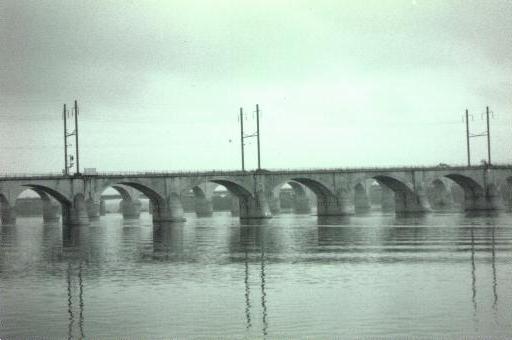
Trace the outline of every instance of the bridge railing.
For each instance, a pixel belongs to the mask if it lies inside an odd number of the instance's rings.
[[[93,174],[82,174],[79,176],[73,175],[67,176],[57,173],[16,173],[0,174],[0,180],[13,179],[56,179],[71,178],[94,177],[176,177],[199,176],[232,176],[252,174],[261,174],[270,173],[274,174],[307,173],[357,172],[381,172],[404,171],[426,171],[484,169],[488,167],[484,165],[476,165],[469,167],[465,165],[452,165],[448,166],[440,165],[434,166],[428,165],[426,166],[398,166],[376,167],[362,167],[356,168],[352,167],[313,168],[284,168],[243,171],[239,170],[223,170],[185,171],[181,170],[167,171],[119,171],[97,172]],[[512,169],[512,164],[493,164],[488,168],[495,169]]]

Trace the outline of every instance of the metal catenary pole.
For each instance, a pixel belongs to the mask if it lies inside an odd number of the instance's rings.
[[[244,137],[243,118],[243,110],[244,109],[240,108],[240,120],[241,138],[241,159],[242,171],[245,171],[244,154]]]
[[[66,104],[64,104],[63,109],[64,130],[64,157],[65,161],[64,166],[65,164],[64,171],[64,175],[68,176],[68,161],[67,142],[67,119]]]
[[[261,168],[261,164],[260,149],[260,136],[259,117],[259,106],[260,105],[256,104],[256,111],[257,129],[257,146],[258,164],[258,170],[262,169]]]
[[[76,173],[79,174],[80,174],[79,160],[79,134],[78,129],[79,131],[78,124],[78,113],[79,115],[77,100],[74,101],[75,121],[75,134],[76,154]]]
[[[487,105],[486,110],[486,115],[487,133],[487,140],[488,158],[488,164],[490,167],[491,163],[491,156],[490,137],[490,133],[489,114],[489,108]]]
[[[467,151],[467,162],[468,166],[471,166],[470,155],[470,144],[469,125],[469,115],[468,110],[467,108],[465,112],[466,126],[466,133]]]

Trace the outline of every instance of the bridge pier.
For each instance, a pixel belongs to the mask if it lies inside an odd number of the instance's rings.
[[[370,211],[370,203],[368,197],[366,193],[360,193],[362,194],[357,194],[355,195],[354,204],[354,209],[356,214],[362,214],[366,213]]]
[[[100,200],[87,199],[86,202],[87,213],[89,218],[89,220],[94,220],[99,219],[100,215],[101,205]]]
[[[58,212],[59,208],[57,204],[53,202],[49,199],[43,199],[42,202],[43,217],[43,221],[47,222],[59,220]]]
[[[381,185],[381,210],[384,212],[393,212],[395,209],[395,195],[393,191],[389,188],[384,185]]]
[[[485,194],[480,194],[474,195],[466,193],[464,203],[464,211],[484,211],[504,209],[504,206],[499,196],[494,191],[490,191]]]
[[[241,216],[240,215],[240,204],[239,200],[236,196],[232,195],[231,202],[231,215],[235,217]]]
[[[430,207],[427,200],[425,195],[418,193],[413,194],[411,193],[403,192],[395,192],[395,213],[400,214],[413,214],[424,213],[430,211]]]
[[[293,202],[293,207],[295,215],[296,214],[307,214],[311,213],[311,206],[309,198],[305,196],[306,195],[302,196],[295,195]]]
[[[119,209],[125,219],[135,219],[140,217],[141,206],[142,204],[140,200],[138,199],[122,199],[119,204]]]
[[[350,215],[347,206],[347,198],[338,196],[330,195],[318,195],[317,200],[317,216],[339,216]]]
[[[239,197],[239,210],[241,219],[250,219],[271,218],[272,216],[268,202],[265,196],[262,192],[257,192],[254,197],[251,196]]]
[[[169,198],[163,201],[159,202],[153,202],[153,222],[181,222],[186,221],[184,214],[184,210],[178,195],[172,194]]]
[[[196,197],[194,201],[194,207],[197,217],[207,217],[212,216],[213,212],[213,205],[211,200],[209,200],[205,197]]]
[[[281,210],[281,203],[278,195],[277,197],[274,195],[270,195],[268,199],[269,204],[269,208],[272,215],[279,214]]]
[[[16,220],[16,212],[15,207],[10,205],[6,202],[1,204],[0,203],[1,224],[4,225],[11,224],[15,224]]]
[[[100,199],[100,216],[105,216],[106,214],[106,204],[104,199]]]
[[[62,220],[64,225],[87,225],[90,223],[89,216],[89,212],[88,205],[83,197],[84,196],[80,194],[75,196],[71,204],[67,204],[62,206]]]

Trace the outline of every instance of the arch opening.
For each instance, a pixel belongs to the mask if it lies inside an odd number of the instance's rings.
[[[123,218],[127,219],[138,218],[143,210],[144,211],[149,212],[149,199],[144,196],[143,193],[132,188],[121,184],[113,184],[102,191],[100,195],[99,215],[103,216],[111,213],[118,214],[116,213],[122,214]]]
[[[397,179],[390,176],[382,175],[371,177],[378,182],[378,183],[392,191],[394,195],[394,207],[395,213],[400,214],[423,213],[428,211],[428,203],[423,200],[406,184],[400,180]],[[387,191],[383,187],[383,192]]]
[[[477,182],[473,179],[469,177],[463,175],[457,174],[450,174],[443,176],[449,179],[456,183],[463,191],[463,204],[464,210],[468,211],[473,210],[487,210],[491,207],[487,201],[485,196],[484,188]]]
[[[474,197],[483,196],[483,189],[481,185],[471,178],[463,175],[457,174],[450,174],[443,176],[453,181],[463,188],[466,196]]]
[[[278,191],[284,184],[288,183],[294,190],[294,194],[299,194],[295,197],[300,197],[301,193],[303,190],[307,193],[308,191],[312,193],[311,198],[316,201],[316,214],[320,216],[338,216],[347,214],[346,207],[346,197],[339,196],[330,189],[324,184],[314,179],[301,177],[293,177],[283,181],[278,185],[274,186],[273,192],[274,196],[278,196]],[[301,188],[296,191],[298,185]],[[304,209],[308,209],[305,205]],[[308,201],[307,205],[309,205]]]
[[[369,201],[370,207],[374,206],[378,207],[383,212],[393,212],[395,209],[395,195],[393,191],[389,187],[380,184],[377,180],[372,179],[368,187],[368,191]]]
[[[281,212],[292,212],[296,214],[307,214],[311,213],[311,199],[315,197],[315,195],[310,189],[296,181],[290,180],[277,187],[271,192],[271,196],[269,198],[270,209],[273,214]]]
[[[241,185],[232,181],[228,180],[220,179],[211,179],[210,182],[218,184],[224,187],[231,193],[239,198],[253,197],[252,196],[252,194],[246,189]]]
[[[440,179],[436,179],[431,182],[427,188],[427,197],[429,201],[431,207],[438,210],[446,210],[452,208],[454,205],[454,201],[452,193],[447,187],[445,183]]]
[[[149,199],[150,211],[153,215],[154,219],[159,217],[167,213],[167,208],[165,200],[162,196],[152,189],[146,186],[139,183],[131,182],[121,182],[117,184],[128,186],[135,189],[139,191],[143,194]]]
[[[58,220],[61,207],[61,204],[55,199],[45,192],[41,190],[33,188],[27,188],[18,195],[14,209],[17,217],[27,217],[42,216],[43,221],[53,221]]]

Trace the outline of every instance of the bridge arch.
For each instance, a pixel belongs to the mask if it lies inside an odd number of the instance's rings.
[[[182,190],[180,195],[182,203],[184,207],[193,208],[193,210],[196,214],[197,217],[207,217],[212,216],[213,212],[213,201],[212,203],[213,190],[209,188],[204,184],[196,184],[191,188],[186,186],[186,189]],[[210,183],[211,188],[218,185],[215,183]],[[192,201],[190,201],[190,194],[192,194]]]
[[[442,176],[449,179],[455,183],[463,189],[464,193],[464,210],[482,209],[486,209],[485,198],[485,191],[482,185],[480,185],[475,179],[461,174],[453,173]]]
[[[121,199],[117,208],[113,212],[118,212],[122,214],[124,219],[129,219],[138,218],[142,209],[142,203],[137,194],[133,194],[135,193],[130,191],[131,188],[122,184],[116,183],[112,183],[105,187],[99,194],[99,206],[98,211],[95,210],[90,213],[94,215],[98,214],[101,215],[105,215],[111,206],[111,204],[107,205],[106,200],[103,195],[105,195],[105,190],[112,189],[120,195]],[[92,204],[97,204],[97,200]],[[136,191],[141,192],[135,189],[131,189]],[[89,202],[88,206],[92,205]]]
[[[152,213],[153,213],[153,220],[157,221],[160,220],[165,220],[170,213],[172,215],[177,214],[182,214],[181,202],[177,205],[172,205],[170,201],[171,201],[171,197],[169,197],[169,204],[167,204],[166,199],[160,194],[155,190],[146,185],[140,183],[129,181],[121,181],[111,185],[112,187],[120,185],[128,186],[137,190],[144,194],[150,201]],[[175,203],[175,199],[171,202]],[[178,211],[171,211],[176,210]]]
[[[437,209],[446,209],[452,207],[454,202],[451,191],[449,190],[447,185],[442,178],[437,178],[427,185],[427,197],[432,208]]]
[[[242,198],[253,197],[253,195],[250,190],[249,190],[243,185],[231,179],[219,178],[213,178],[208,180],[210,182],[218,184],[224,186],[228,191],[234,195],[239,198]]]
[[[301,176],[291,176],[280,181],[272,187],[270,192],[272,193],[273,197],[277,197],[282,186],[287,183],[295,189],[292,185],[298,186],[302,185],[313,192],[316,198],[317,204],[317,214],[326,216],[331,215],[342,215],[346,213],[345,203],[343,198],[336,194],[330,187],[319,180]],[[302,187],[299,192],[304,190]]]
[[[377,175],[372,177],[375,180],[380,184],[392,190],[394,194],[395,200],[395,212],[400,214],[401,213],[422,213],[428,210],[426,206],[425,208],[425,203],[420,198],[417,193],[412,190],[409,185],[404,182],[403,181],[389,175]]]

